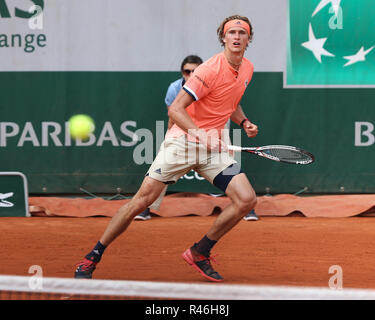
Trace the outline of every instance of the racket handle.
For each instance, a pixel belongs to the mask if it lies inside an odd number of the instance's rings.
[[[242,147],[238,146],[228,145],[227,148],[228,146],[228,150],[237,151],[242,151]]]

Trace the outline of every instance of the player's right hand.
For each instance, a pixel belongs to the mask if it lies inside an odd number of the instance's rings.
[[[228,151],[228,148],[226,143],[215,135],[209,135],[205,134],[200,141],[205,145],[206,145],[208,151],[213,152],[224,152]]]

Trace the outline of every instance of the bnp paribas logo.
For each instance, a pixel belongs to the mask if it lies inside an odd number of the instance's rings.
[[[375,0],[289,0],[289,34],[286,72],[284,74],[284,86],[293,88],[348,87],[375,87]]]
[[[0,0],[0,52],[5,50],[20,49],[27,53],[33,53],[39,48],[44,48],[47,44],[47,39],[46,35],[42,33],[43,27],[44,0],[24,0],[20,1]]]

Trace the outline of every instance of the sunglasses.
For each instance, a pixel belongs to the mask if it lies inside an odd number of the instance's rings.
[[[190,73],[193,73],[195,69],[192,70],[188,69],[183,69],[183,73],[186,75],[190,75]]]

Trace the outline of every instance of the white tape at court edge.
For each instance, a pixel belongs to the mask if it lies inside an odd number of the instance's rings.
[[[77,279],[55,278],[43,278],[43,287],[39,289],[33,289],[29,287],[29,281],[30,277],[20,276],[0,276],[0,291],[37,292],[46,293],[83,294],[130,296],[170,298],[196,299],[209,300],[375,300],[375,290],[349,288],[340,290],[336,290],[320,287],[311,287],[267,286],[258,285],[254,286],[242,285],[208,284],[158,282],[111,280],[94,280],[84,281]]]

